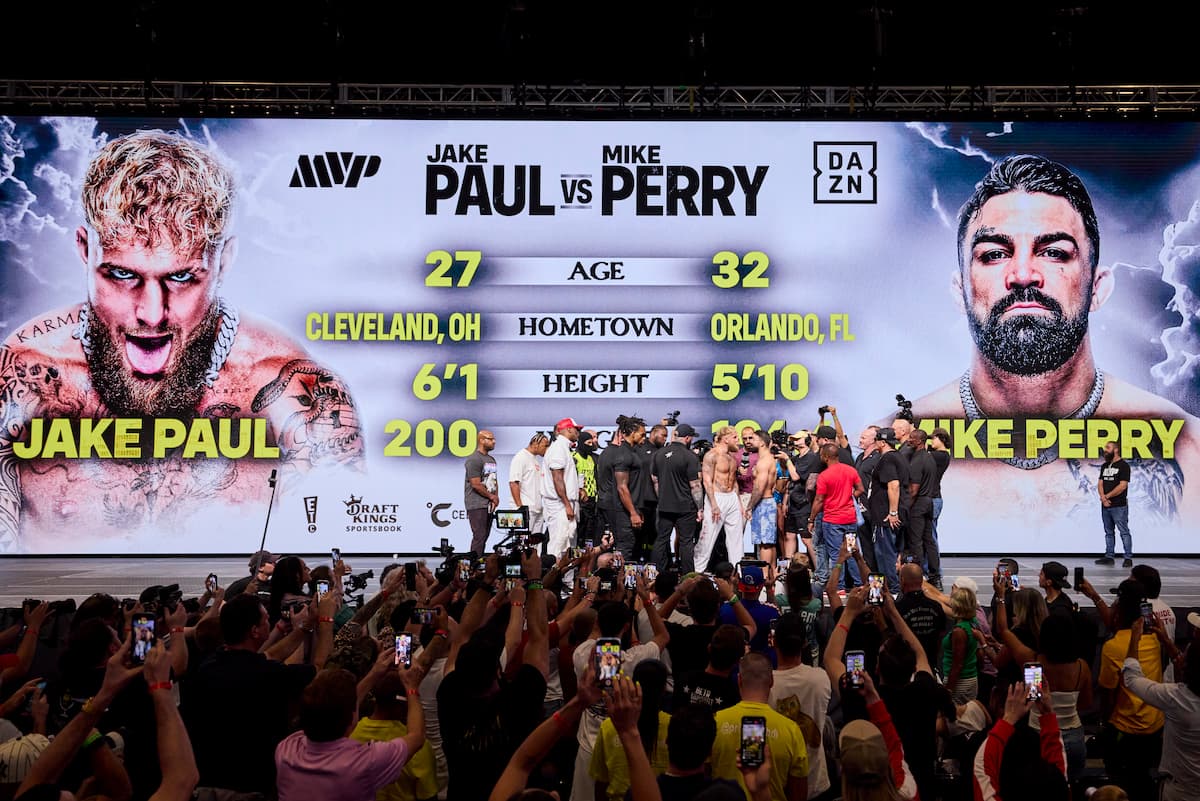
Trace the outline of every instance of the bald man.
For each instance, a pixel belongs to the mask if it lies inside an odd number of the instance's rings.
[[[464,462],[465,473],[464,502],[472,534],[471,551],[477,554],[483,554],[490,531],[493,513],[499,504],[497,462],[490,454],[496,444],[494,434],[489,430],[480,430],[477,436],[477,448]]]
[[[939,603],[925,595],[922,589],[924,576],[921,567],[915,563],[902,564],[899,572],[900,586],[900,593],[895,605],[901,616],[920,642],[931,665],[940,665],[939,652],[941,641],[947,629],[948,622],[944,611]]]

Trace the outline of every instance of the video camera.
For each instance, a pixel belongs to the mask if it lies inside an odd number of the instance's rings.
[[[663,424],[670,427],[677,426],[678,424],[678,417],[681,412],[679,410],[675,410],[663,418]]]
[[[785,429],[780,429],[771,433],[771,441],[770,450],[773,455],[777,455],[781,453],[788,453],[790,445],[789,434]]]
[[[49,611],[53,613],[74,613],[77,609],[75,599],[58,600],[49,602],[48,607]],[[27,599],[23,601],[22,606],[23,610],[28,611],[40,605],[43,601],[39,599]]]
[[[344,583],[344,591],[347,593],[363,590],[367,587],[369,580],[375,577],[374,571],[370,569],[366,571],[358,574],[352,574],[345,576]]]
[[[912,411],[913,402],[907,399],[901,394],[897,394],[895,397],[899,410],[896,415],[896,419],[903,419],[912,422],[914,418]]]
[[[183,594],[177,583],[169,585],[154,585],[145,589],[138,598],[146,612],[152,613],[162,609],[172,610],[182,600]]]

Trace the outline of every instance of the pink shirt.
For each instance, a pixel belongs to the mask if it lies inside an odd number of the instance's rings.
[[[276,749],[278,801],[311,801],[315,799],[337,799],[341,801],[374,801],[377,790],[395,781],[409,759],[408,749],[403,739],[381,742],[361,743],[345,737],[331,742],[312,742],[300,730],[285,738]]]

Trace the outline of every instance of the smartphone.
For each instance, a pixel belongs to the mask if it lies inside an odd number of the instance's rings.
[[[882,606],[884,602],[883,595],[884,591],[885,575],[881,573],[872,573],[868,575],[868,596],[867,601],[869,606]]]
[[[336,565],[337,562],[341,560],[341,555],[340,548],[331,548],[331,561]]]
[[[472,571],[471,564],[468,560],[460,560],[458,563],[458,577],[464,583],[470,580]]]
[[[635,590],[638,571],[637,569],[637,565],[631,564],[625,565],[625,574],[624,585],[627,590]]]
[[[27,697],[24,705],[26,712],[30,711],[32,708],[35,693],[30,693]],[[47,681],[39,681],[36,685],[36,691],[44,693],[47,686]]]
[[[741,723],[741,764],[745,767],[757,767],[762,765],[765,759],[766,717],[754,716],[743,716]]]
[[[506,577],[504,581],[505,581],[505,589],[506,593],[510,593],[518,586],[519,578],[510,577]]]
[[[594,656],[596,677],[599,686],[610,689],[620,672],[621,658],[621,642],[619,638],[601,638],[596,641]]]
[[[589,551],[593,549],[594,543],[592,539],[585,539],[583,542],[583,550]]]
[[[998,563],[996,567],[996,572],[999,577],[1003,579],[1007,579],[1010,575],[1009,566],[1005,563]]]
[[[605,548],[609,548],[613,546],[614,540],[614,534],[610,531],[606,531],[601,538],[601,545]]]
[[[411,667],[412,655],[412,648],[413,636],[409,633],[402,633],[395,636],[395,657],[394,664],[406,668]]]
[[[317,593],[319,598],[328,594],[330,590],[330,585],[329,581],[323,580],[319,580],[317,583]]]
[[[845,666],[849,679],[849,686],[857,688],[865,685],[863,677],[865,670],[865,652],[861,650],[853,650],[845,653]]]
[[[435,614],[435,610],[428,608],[418,607],[413,610],[410,619],[412,623],[420,625],[428,625],[433,623]]]
[[[916,557],[910,554],[903,557],[903,564],[916,564]]]
[[[1024,663],[1023,669],[1024,675],[1024,681],[1027,687],[1027,700],[1034,701],[1041,699],[1041,686],[1043,678],[1043,667],[1041,663],[1032,662]]]
[[[505,564],[505,578],[521,578],[522,574],[522,566],[519,564]]]
[[[439,551],[444,554],[449,548],[449,542],[448,538],[440,538],[440,546]]]
[[[1143,620],[1145,629],[1149,630],[1154,628],[1156,618],[1152,603],[1144,600],[1140,605],[1140,610]]]
[[[412,562],[404,564],[406,587],[408,591],[416,591],[416,583],[415,581],[417,569],[416,563]]]
[[[1074,567],[1074,588],[1078,589],[1085,579],[1084,576],[1084,567]]]
[[[643,574],[644,578],[647,584],[653,584],[656,580],[658,576],[658,569],[656,565],[650,564],[644,565]]]
[[[148,653],[154,646],[156,641],[155,630],[155,615],[147,613],[138,613],[132,616],[131,627],[133,642],[131,653],[131,660],[133,664],[139,665],[143,664]]]
[[[854,550],[856,547],[856,542],[857,540],[855,532],[847,532],[844,537],[845,543],[848,550]]]
[[[571,549],[572,559],[578,559],[582,557],[585,553],[584,548],[578,547],[574,547]]]
[[[610,592],[614,589],[614,584],[612,581],[608,581],[602,580],[599,585],[600,592]]]
[[[769,623],[769,634],[768,645],[774,648],[775,640],[775,636],[777,629],[779,618],[774,618]]]
[[[1010,575],[1009,578],[1010,585],[1012,590],[1016,591],[1021,589],[1020,584],[1020,580],[1018,575]]]
[[[211,593],[215,591],[218,585],[218,576],[214,573],[209,573],[205,581],[205,586],[207,591]]]

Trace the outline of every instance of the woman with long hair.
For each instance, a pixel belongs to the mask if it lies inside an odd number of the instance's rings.
[[[269,619],[273,626],[283,615],[284,605],[299,601],[307,601],[310,597],[308,590],[311,574],[304,560],[296,556],[285,556],[276,562],[274,571],[271,576],[270,589]]]
[[[666,666],[658,659],[639,661],[633,672],[633,680],[642,690],[642,704],[638,720],[638,729],[643,748],[656,776],[663,773],[669,768],[666,740],[671,715],[661,711],[668,673]],[[606,718],[601,725],[590,764],[590,773],[595,782],[595,799],[624,800],[631,785],[627,758],[612,720]]]
[[[1050,689],[1050,704],[1057,719],[1066,754],[1068,783],[1076,783],[1085,769],[1087,756],[1083,725],[1078,710],[1091,708],[1092,700],[1092,677],[1090,666],[1082,659],[1077,657],[1075,631],[1072,619],[1060,614],[1047,616],[1040,626],[1039,650],[1035,661],[1042,663],[1044,677]],[[1032,729],[1040,731],[1040,714],[1036,708],[1030,712],[1029,724]]]
[[[977,698],[978,684],[977,642],[972,629],[976,616],[976,594],[968,588],[957,587],[952,590],[950,604],[954,622],[953,627],[942,641],[943,671],[946,686],[956,705],[963,705]]]

